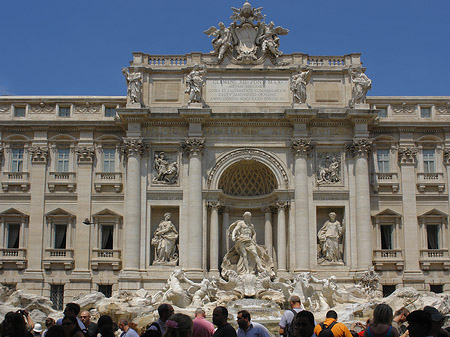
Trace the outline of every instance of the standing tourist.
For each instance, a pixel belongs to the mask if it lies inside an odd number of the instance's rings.
[[[411,312],[407,317],[409,337],[422,337],[431,336],[432,323],[432,319],[430,313],[422,310],[416,310]]]
[[[120,319],[118,324],[121,331],[123,331],[123,334],[122,332],[121,337],[139,337],[139,336],[135,330],[129,327],[129,324],[127,320],[125,319]]]
[[[393,313],[392,309],[389,305],[385,304],[378,304],[375,308],[373,314],[373,321],[367,328],[364,333],[364,337],[400,337],[397,329],[392,327]]]
[[[232,326],[227,322],[228,316],[228,311],[226,307],[222,306],[217,306],[213,311],[213,323],[218,327],[213,335],[213,337],[234,337],[236,336],[236,332]]]
[[[345,324],[337,322],[337,315],[336,311],[332,310],[331,310],[327,312],[326,316],[326,320],[322,323],[318,325],[314,328],[314,332],[316,336],[320,336],[318,335],[325,329],[330,329],[334,337],[352,337],[352,335],[349,330],[345,325]]]
[[[302,310],[301,303],[299,296],[291,296],[290,301],[290,303],[291,309],[284,312],[279,324],[279,331],[280,335],[288,336],[291,337],[289,331],[291,331],[290,327],[296,314]]]
[[[84,324],[87,331],[87,333],[89,336],[90,337],[96,337],[98,332],[98,327],[96,323],[91,322],[91,315],[89,311],[82,311],[80,314],[80,319],[83,323]]]
[[[317,337],[314,333],[315,321],[314,316],[311,312],[304,310],[303,310],[296,314],[296,315],[293,322],[294,326],[294,336],[297,337]]]
[[[162,303],[158,308],[159,319],[155,322],[151,323],[151,324],[147,329],[144,334],[143,333],[141,337],[163,336],[166,332],[166,322],[170,316],[172,316],[174,312],[172,305],[166,303]]]
[[[260,337],[270,337],[270,333],[262,324],[251,322],[251,318],[250,313],[246,310],[242,310],[238,312],[237,319],[238,324],[239,328],[237,330],[237,336],[240,337],[246,336],[247,337],[251,337],[255,336]]]
[[[188,316],[184,314],[173,314],[166,322],[166,328],[167,330],[163,337],[192,337],[192,330],[193,324],[192,319]]]
[[[206,320],[206,315],[205,311],[201,308],[197,308],[195,312],[195,318],[193,322],[193,337],[210,337],[212,336],[214,332],[214,328],[213,324]]]
[[[64,329],[64,333],[65,337],[84,337],[84,335],[78,324],[77,319],[75,316],[65,316],[62,320],[62,325]]]
[[[97,323],[98,329],[99,330],[98,337],[115,337],[114,330],[114,325],[113,321],[111,317],[107,315],[102,315],[99,319]]]
[[[409,310],[408,310],[404,307],[403,307],[399,309],[394,313],[393,323],[392,321],[392,326],[396,328],[400,335],[406,332],[407,328],[404,324],[407,320],[407,316],[409,315]]]
[[[432,322],[432,326],[431,333],[433,337],[448,337],[450,336],[449,332],[443,329],[442,327],[444,323],[445,317],[445,316],[440,313],[436,308],[429,306],[425,306],[424,311],[429,313],[431,316]]]

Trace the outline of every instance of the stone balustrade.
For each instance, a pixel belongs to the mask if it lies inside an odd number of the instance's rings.
[[[95,175],[94,182],[94,186],[95,190],[99,193],[105,190],[111,189],[115,192],[119,193],[122,189],[123,184],[122,181],[122,173],[120,172],[97,172]]]
[[[59,186],[62,190],[66,190],[72,193],[75,189],[76,185],[76,173],[74,172],[49,172],[48,183],[48,188],[50,192],[54,192],[59,189],[58,188]]]
[[[373,190],[377,193],[380,189],[380,187],[385,187],[389,188],[393,192],[398,192],[399,186],[399,184],[398,173],[394,172],[384,173],[377,172],[372,174],[372,182]]]
[[[4,269],[8,268],[15,269],[24,269],[26,265],[27,257],[27,250],[24,248],[0,248],[0,269]]]
[[[43,261],[44,269],[48,269],[62,267],[65,269],[73,269],[74,265],[74,249],[61,249],[47,248],[44,252],[44,256]]]
[[[4,192],[8,192],[12,186],[19,186],[20,190],[24,191],[28,191],[29,187],[29,183],[30,176],[29,172],[2,172],[1,185],[2,183],[2,189]]]
[[[100,265],[102,265],[106,268],[111,268],[114,270],[120,270],[122,261],[121,258],[121,250],[113,249],[102,249],[94,248],[92,249],[91,268],[94,270],[98,270]]]
[[[442,172],[438,172],[428,173],[418,172],[417,175],[417,187],[419,191],[419,192],[423,192],[428,188],[432,188],[436,189],[436,187],[439,192],[443,192],[445,188],[445,183],[444,176]]]
[[[378,249],[373,251],[373,262],[377,270],[381,270],[385,267],[393,266],[398,270],[402,270],[404,266],[404,260],[403,251],[400,249]]]

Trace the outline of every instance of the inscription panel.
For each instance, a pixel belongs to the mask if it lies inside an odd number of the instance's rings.
[[[257,103],[261,102],[272,103],[278,103],[282,102],[289,103],[291,96],[289,89],[289,79],[276,79],[272,78],[268,79],[249,78],[231,79],[217,78],[215,79],[207,79],[206,84],[206,88],[205,100],[208,102],[212,102]]]

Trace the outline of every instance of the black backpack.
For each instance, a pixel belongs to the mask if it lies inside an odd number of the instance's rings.
[[[287,324],[284,330],[285,330],[284,336],[289,337],[294,337],[294,324],[295,317],[297,313],[298,312],[293,309],[290,309],[291,312],[293,312],[294,316],[290,323],[287,323]]]
[[[332,331],[331,330],[333,326],[338,322],[335,321],[328,326],[327,327],[324,323],[320,323],[320,325],[322,329],[318,336],[316,337],[334,337],[334,335]]]
[[[159,324],[158,324],[155,322],[153,322],[150,326],[140,337],[162,337],[162,333]],[[150,327],[154,326],[155,326],[157,330],[150,330]]]

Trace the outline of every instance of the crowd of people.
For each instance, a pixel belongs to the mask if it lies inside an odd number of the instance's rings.
[[[96,324],[92,322],[90,311],[81,311],[79,305],[75,303],[68,303],[65,308],[63,318],[56,321],[48,317],[45,322],[45,329],[38,323],[34,323],[27,311],[23,310],[7,313],[4,320],[0,325],[1,337],[27,337],[31,336],[62,337],[186,337],[268,337],[272,336],[264,325],[252,321],[250,312],[246,310],[240,310],[237,314],[237,330],[228,321],[229,312],[225,306],[217,306],[212,312],[212,323],[207,320],[205,311],[201,308],[196,309],[194,319],[187,315],[180,313],[175,313],[171,304],[161,304],[158,308],[159,319],[151,323],[139,334],[135,325],[124,318],[115,323],[109,315],[101,315]],[[356,322],[351,325],[350,329],[344,324],[337,321],[338,317],[336,311],[331,310],[327,312],[325,321],[317,324],[313,313],[302,308],[299,296],[291,296],[290,301],[291,309],[284,312],[279,323],[279,335],[289,337],[450,337],[449,328],[443,329],[445,318],[435,307],[427,306],[420,310],[416,310],[410,313],[405,307],[401,308],[394,313],[391,307],[386,304],[378,304],[373,311],[373,317],[368,319],[366,323]]]

